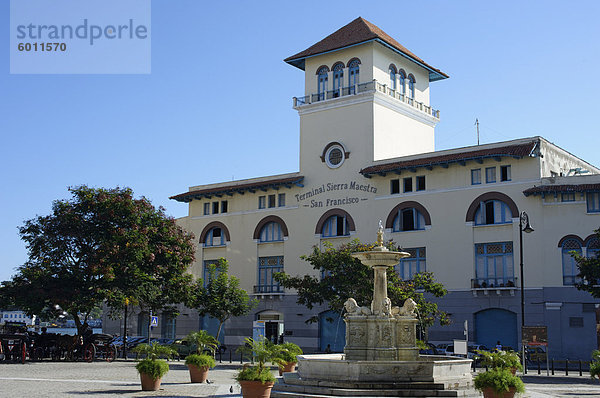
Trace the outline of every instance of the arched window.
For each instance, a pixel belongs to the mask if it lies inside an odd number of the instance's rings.
[[[359,68],[360,60],[359,60],[355,58],[350,61],[349,61],[348,65],[349,77],[349,81],[348,83],[349,87],[349,91],[352,95],[356,93],[356,87],[359,83]]]
[[[324,100],[325,98],[325,94],[328,88],[327,81],[328,83],[328,74],[329,70],[327,66],[323,66],[317,71],[318,79],[318,100]]]
[[[415,85],[416,81],[413,75],[412,74],[408,76],[409,84],[409,98],[414,99],[415,97]]]
[[[577,276],[578,272],[579,273],[575,259],[572,257],[571,252],[574,252],[580,255],[582,254],[582,248],[581,244],[578,239],[570,238],[563,240],[561,249],[562,255],[563,279],[563,285],[573,285],[581,280]]]
[[[396,80],[396,76],[397,72],[396,68],[392,63],[389,67],[390,81],[390,87],[392,90],[396,90],[396,84],[397,84]]]
[[[283,241],[283,236],[282,229],[280,224],[276,222],[269,222],[263,226],[260,232],[259,242],[270,242]]]
[[[599,240],[596,236],[586,239],[587,243],[586,248],[586,255],[588,258],[592,258],[597,257],[600,253],[600,238]]]
[[[398,74],[399,76],[399,88],[400,94],[405,95],[406,93],[406,73],[401,69]]]
[[[503,224],[512,222],[511,218],[512,214],[508,205],[502,201],[498,200],[489,200],[481,203],[475,214],[474,220],[476,225]]]
[[[349,236],[350,232],[349,224],[346,216],[340,215],[335,215],[328,217],[324,224],[321,233],[321,237],[326,237]]]
[[[426,224],[424,215],[420,211],[415,208],[405,208],[400,210],[399,210],[397,214],[394,219],[392,229],[393,232],[409,231],[418,230],[424,230]]]
[[[216,246],[220,246],[225,245],[225,235],[223,232],[222,228],[218,227],[213,227],[206,233],[204,242],[204,246],[207,247]]]
[[[333,96],[338,98],[339,94],[339,90],[342,86],[343,84],[343,70],[344,66],[343,63],[339,62],[340,63],[336,63],[333,67],[333,89],[334,91]]]
[[[222,223],[218,221],[213,221],[205,226],[201,232],[199,241],[204,247],[221,246],[225,244],[230,241],[230,235],[228,230],[226,226]]]

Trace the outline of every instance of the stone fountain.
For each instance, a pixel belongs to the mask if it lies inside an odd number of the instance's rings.
[[[351,297],[345,302],[346,344],[343,354],[315,354],[298,356],[298,371],[284,374],[273,388],[271,397],[321,397],[350,395],[364,397],[395,396],[417,396],[421,397],[438,396],[479,396],[472,387],[471,360],[457,357],[420,355],[416,342],[416,326],[418,322],[415,312],[417,303],[408,298],[401,307],[393,306],[387,294],[387,268],[397,264],[401,258],[409,257],[410,253],[389,251],[383,244],[383,227],[380,220],[377,236],[377,245],[372,251],[355,253],[351,255],[374,270],[374,281],[373,298],[370,307],[362,307]]]

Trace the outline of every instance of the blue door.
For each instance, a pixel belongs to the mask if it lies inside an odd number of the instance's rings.
[[[476,343],[484,345],[489,349],[494,348],[499,340],[504,347],[511,347],[514,351],[519,349],[517,334],[517,314],[507,310],[496,308],[480,311],[475,314],[475,335]]]
[[[322,352],[326,351],[328,344],[332,352],[343,352],[345,345],[346,324],[340,316],[340,314],[330,310],[324,312],[319,315],[319,332],[320,340],[319,348]]]

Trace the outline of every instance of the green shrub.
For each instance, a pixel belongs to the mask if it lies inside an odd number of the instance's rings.
[[[219,341],[214,337],[204,330],[189,333],[183,340],[183,341],[187,342],[189,346],[196,346],[197,354],[201,354],[205,349],[210,351],[214,357],[215,351],[219,344]]]
[[[156,342],[152,342],[151,344],[140,344],[133,349],[132,352],[136,353],[138,356],[141,355],[148,359],[156,359],[162,357],[170,359],[175,355],[177,355],[177,351],[170,347],[161,345]]]
[[[243,353],[250,353],[254,358],[258,365],[252,366],[244,365],[244,367],[237,372],[236,380],[241,381],[261,381],[262,383],[274,381],[275,379],[269,368],[265,367],[265,363],[268,362],[274,363],[277,359],[278,351],[277,346],[271,343],[263,337],[261,340],[255,340],[251,338],[245,338],[246,345],[239,348],[239,351]]]
[[[288,364],[288,363],[297,362],[296,355],[302,355],[303,353],[302,349],[297,345],[291,342],[287,342],[282,344],[277,345],[274,347],[275,353],[274,361],[281,366]]]
[[[169,371],[169,367],[166,361],[162,360],[152,359],[144,359],[137,364],[136,368],[140,374],[146,374],[150,376],[154,380],[160,379]]]
[[[493,369],[508,369],[515,368],[518,370],[522,370],[522,365],[520,361],[520,357],[514,352],[502,351],[494,352],[490,352],[478,350],[478,359],[481,359],[482,366],[483,365]]]
[[[480,391],[488,387],[490,387],[497,393],[507,392],[512,387],[516,388],[516,392],[523,393],[525,390],[524,384],[520,378],[512,374],[510,370],[506,369],[496,368],[495,369],[477,374],[473,380],[476,389]]]
[[[191,354],[186,357],[185,364],[188,365],[193,365],[199,368],[203,367],[207,367],[211,368],[215,366],[216,364],[215,360],[211,356],[203,354]]]
[[[245,365],[242,369],[239,370],[235,377],[236,381],[260,381],[261,383],[274,382],[275,378],[271,372],[269,368],[262,367],[261,369],[258,365],[254,366],[249,366]]]
[[[599,350],[595,350],[592,354],[593,361],[590,364],[590,375],[592,378],[596,378],[596,377],[600,379],[600,352]]]

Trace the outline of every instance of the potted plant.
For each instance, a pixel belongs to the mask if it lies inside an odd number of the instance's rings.
[[[275,346],[264,339],[257,341],[250,338],[246,338],[246,346],[243,351],[251,352],[256,362],[254,366],[245,365],[240,369],[235,377],[242,389],[242,396],[245,398],[269,398],[275,381],[275,378],[271,372],[270,368],[265,366],[265,362],[273,362],[277,356]]]
[[[520,378],[512,374],[509,369],[496,368],[477,374],[473,380],[475,388],[483,393],[484,398],[512,398],[517,392],[521,393],[525,391],[524,384]]]
[[[202,383],[206,381],[209,369],[215,366],[214,354],[219,342],[211,335],[204,330],[189,333],[184,339],[190,346],[196,345],[196,352],[187,356],[185,362],[188,367],[192,384],[193,383]],[[205,354],[204,351],[208,351],[209,355]]]
[[[594,350],[592,354],[592,361],[590,364],[590,376],[593,378],[599,378],[600,380],[600,350]]]
[[[275,356],[274,361],[278,364],[280,376],[285,372],[290,372],[294,371],[297,362],[296,355],[302,355],[303,353],[302,349],[297,345],[291,342],[287,342],[275,346]]]
[[[160,387],[162,377],[169,371],[168,363],[164,360],[158,358],[162,357],[160,356],[170,358],[175,352],[169,347],[159,345],[156,341],[149,344],[140,344],[132,350],[137,354],[146,356],[136,366],[136,368],[140,374],[142,390],[145,391],[157,391]]]
[[[477,350],[478,355],[477,359],[481,359],[481,364],[489,368],[496,369],[507,369],[511,370],[512,374],[515,375],[517,370],[523,371],[522,365],[520,361],[520,357],[515,352],[507,351],[488,352],[488,351]]]

